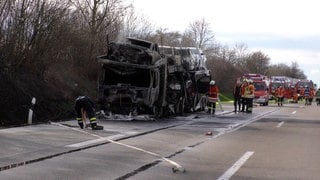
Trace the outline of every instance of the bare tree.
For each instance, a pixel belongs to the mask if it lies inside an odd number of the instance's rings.
[[[234,64],[242,66],[244,66],[245,62],[249,55],[248,48],[246,44],[242,43],[238,44],[238,42],[233,49],[234,53],[235,51],[236,61],[235,60]]]
[[[267,55],[260,51],[256,51],[258,52],[254,52],[251,54],[249,56],[245,63],[246,70],[250,72],[251,73],[255,73],[266,74],[269,66],[270,64],[270,59]]]
[[[240,76],[242,73],[238,68],[229,62],[219,57],[215,56],[210,56],[209,55],[208,60],[206,63],[208,69],[210,69],[212,78],[216,81],[216,83],[222,91],[223,92],[232,92],[233,90],[233,88],[236,78]]]
[[[168,29],[164,28],[158,28],[150,40],[156,42],[161,45],[168,46],[173,46],[178,47],[182,46],[181,43],[181,37],[182,35],[177,31],[168,31]]]
[[[136,12],[136,10],[131,5],[130,9],[129,7],[123,21],[122,31],[120,35],[120,40],[124,40],[127,37],[133,37],[141,39],[150,39],[154,30],[153,27],[152,23],[144,16]]]
[[[201,49],[206,49],[206,46],[211,43],[214,39],[214,35],[212,31],[210,29],[210,25],[203,17],[201,20],[197,20],[191,23],[190,23],[189,27],[184,34],[183,40],[192,42],[196,46]]]
[[[303,71],[299,68],[299,66],[297,62],[293,62],[292,61],[291,66],[289,66],[283,63],[278,64],[274,65],[271,65],[269,68],[267,75],[272,76],[287,76],[293,78],[301,79],[305,79],[307,78]]]
[[[114,32],[113,26],[117,26],[121,23],[118,22],[124,17],[127,7],[122,5],[122,0],[88,0],[84,1],[80,0],[70,0],[73,4],[81,13],[83,18],[89,29],[90,37],[90,56],[88,57],[94,58],[95,54],[94,51],[96,47],[96,42],[98,42],[99,33],[108,33],[106,38],[108,39],[103,40],[108,44],[110,40],[111,35],[113,39],[118,35],[113,35],[112,32]]]
[[[298,63],[297,62],[293,62],[291,63],[290,72],[290,77],[295,78],[302,79],[306,79],[307,77],[304,73],[299,67]]]

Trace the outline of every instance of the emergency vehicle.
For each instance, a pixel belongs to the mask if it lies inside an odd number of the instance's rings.
[[[280,87],[281,86],[285,89],[284,98],[289,99],[293,98],[294,90],[294,86],[293,81],[294,83],[293,79],[286,76],[271,76],[271,80],[270,82],[269,89],[270,99],[276,99],[276,89]]]

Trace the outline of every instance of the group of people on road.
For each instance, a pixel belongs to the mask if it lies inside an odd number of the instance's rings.
[[[234,112],[241,112],[252,113],[253,107],[254,91],[254,87],[252,79],[245,79],[245,78],[241,81],[237,82],[234,88],[233,94],[234,98]],[[75,104],[75,108],[77,115],[77,120],[80,128],[84,128],[87,126],[86,121],[86,117],[88,116],[92,130],[102,130],[104,126],[98,126],[95,115],[95,106],[93,101],[89,97],[85,96],[77,96]],[[216,103],[219,102],[219,89],[214,80],[211,80],[209,88],[207,105],[208,113],[215,114],[216,107]],[[278,106],[282,106],[285,94],[285,90],[283,86],[279,86],[275,92],[277,99]],[[310,97],[311,93],[312,93],[309,88],[310,87],[306,87],[304,91],[304,98]],[[320,105],[320,87],[315,94],[316,96],[317,105]]]
[[[252,113],[253,108],[254,90],[253,80],[244,78],[242,81],[237,82],[234,88],[233,94],[234,98],[234,112],[243,112]]]

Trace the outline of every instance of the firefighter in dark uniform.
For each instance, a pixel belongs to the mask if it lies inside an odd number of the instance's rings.
[[[234,111],[236,114],[237,110],[237,104],[238,106],[238,112],[242,111],[241,110],[241,86],[242,86],[241,82],[236,82],[236,84],[234,88],[233,94],[234,98]]]
[[[92,130],[102,130],[103,128],[103,126],[99,126],[97,125],[97,121],[95,115],[95,107],[94,103],[89,97],[85,96],[80,96],[76,98],[75,107],[76,112],[77,114],[77,118],[76,118],[81,129],[82,128],[83,130],[84,126],[84,122],[83,121],[85,120],[86,114],[89,118],[89,119]]]

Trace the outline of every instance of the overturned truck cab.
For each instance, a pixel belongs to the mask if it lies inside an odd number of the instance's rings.
[[[97,61],[102,64],[102,73],[99,79],[98,92],[98,99],[106,118],[127,120],[140,119],[146,120],[151,119],[155,116],[162,116],[164,105],[165,107],[166,82],[167,72],[166,59],[162,58],[159,53],[158,44],[137,39],[128,38],[128,42],[124,43],[117,42],[111,43],[108,47],[108,53],[97,57]]]

